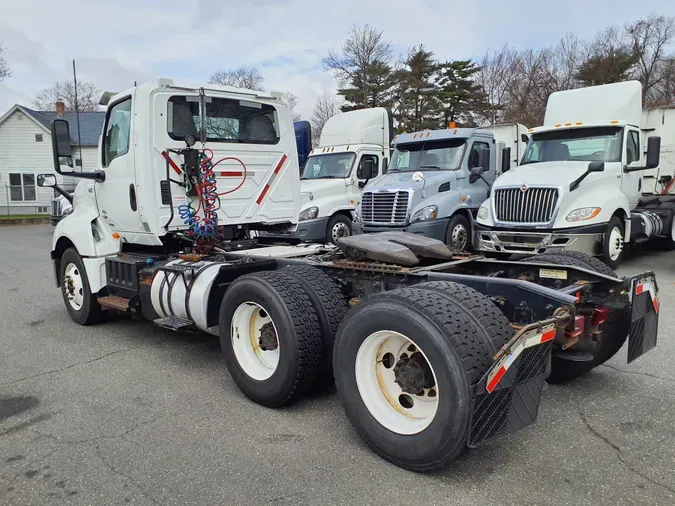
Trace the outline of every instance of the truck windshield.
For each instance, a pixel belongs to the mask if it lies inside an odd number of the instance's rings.
[[[335,153],[315,155],[308,158],[301,179],[305,180],[310,179],[320,179],[345,178],[349,176],[355,157],[354,153],[345,152],[343,153]]]
[[[206,97],[205,112],[206,117],[205,126],[207,141],[255,144],[277,144],[280,139],[276,114],[276,110],[272,105],[226,98]],[[199,100],[197,96],[172,96],[168,101],[167,130],[170,137],[175,140],[184,140],[187,134],[194,134],[199,140],[199,134],[201,127],[199,116]]]
[[[391,166],[388,172],[427,170],[457,170],[460,168],[462,159],[466,145],[466,139],[446,139],[397,145],[392,156]]]
[[[617,162],[621,161],[622,127],[592,127],[590,128],[578,128],[563,130],[557,130],[533,134],[529,141],[521,164],[554,161],[594,161]]]

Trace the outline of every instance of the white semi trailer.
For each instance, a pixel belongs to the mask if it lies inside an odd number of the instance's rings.
[[[629,340],[629,362],[656,346],[658,307],[656,280],[652,272],[622,279],[589,256],[504,262],[464,256],[455,258],[442,242],[399,231],[341,238],[338,245],[263,246],[251,234],[296,224],[301,205],[299,170],[290,111],[272,94],[215,85],[199,86],[162,79],[129,89],[110,98],[99,148],[99,170],[72,175],[82,178],[73,195],[73,210],[55,226],[51,257],[66,309],[75,323],[88,325],[100,322],[105,312],[123,312],[173,330],[198,330],[218,336],[229,372],[242,393],[263,406],[278,407],[334,379],[345,412],[360,435],[384,458],[409,470],[430,471],[450,465],[465,447],[473,447],[534,422],[544,381],[569,381],[610,358]],[[55,119],[51,128],[56,173],[70,173],[71,145],[67,122]],[[37,184],[55,187],[55,175],[42,174]]]
[[[599,256],[613,269],[620,263],[626,244],[658,240],[668,249],[675,249],[675,197],[660,194],[674,175],[673,135],[662,145],[660,136],[675,120],[670,111],[642,111],[642,84],[632,81],[553,93],[549,98],[543,126],[529,129],[530,138],[519,166],[498,178],[489,199],[484,202],[478,212],[476,226],[476,248],[492,256],[552,253],[568,250]]]

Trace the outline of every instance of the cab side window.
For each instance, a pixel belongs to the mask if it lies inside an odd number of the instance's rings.
[[[373,177],[377,177],[379,173],[379,159],[377,155],[364,154],[361,158],[358,169],[361,169],[365,160],[372,160],[374,168],[374,172]]]
[[[469,153],[468,168],[470,169],[477,167],[482,164],[485,172],[489,171],[490,165],[490,148],[488,144],[483,142],[474,142],[471,148],[470,155]]]
[[[630,131],[627,140],[627,164],[630,164],[641,159],[640,153],[638,132],[634,131]]]
[[[103,156],[103,166],[107,168],[114,159],[124,155],[128,152],[130,140],[131,98],[128,98],[114,105],[110,110],[106,120]]]

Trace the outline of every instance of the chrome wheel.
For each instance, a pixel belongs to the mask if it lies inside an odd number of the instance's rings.
[[[331,237],[332,241],[336,243],[338,239],[345,237],[351,236],[350,230],[347,224],[343,222],[337,222],[332,228],[331,233]]]
[[[464,225],[460,223],[455,226],[452,230],[451,235],[451,246],[453,250],[459,251],[463,251],[466,249],[468,241],[468,232]]]

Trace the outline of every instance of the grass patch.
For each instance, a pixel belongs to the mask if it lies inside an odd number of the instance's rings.
[[[5,220],[26,219],[45,219],[51,217],[47,214],[23,214],[19,215],[0,215],[0,220]]]

